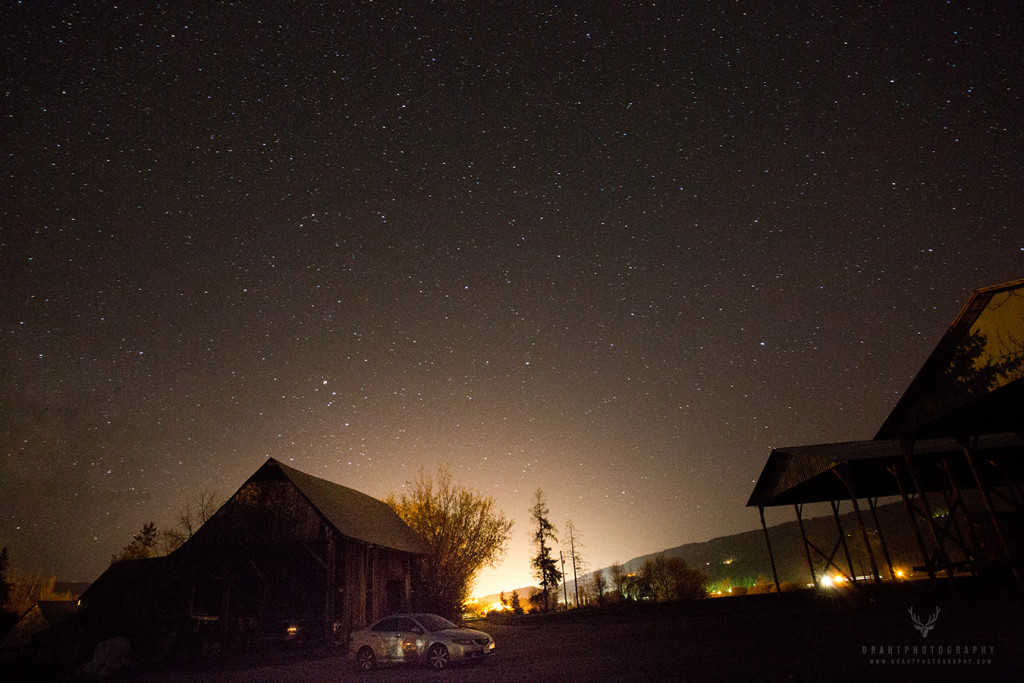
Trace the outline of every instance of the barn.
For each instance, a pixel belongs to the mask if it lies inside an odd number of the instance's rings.
[[[293,469],[269,458],[174,555],[182,601],[187,602],[187,612],[196,632],[205,631],[224,641],[251,642],[281,637],[326,642],[333,638],[343,641],[349,633],[387,614],[410,609],[422,559],[427,549],[421,538],[410,529],[386,503],[347,487]]]
[[[348,634],[385,615],[412,608],[426,544],[386,503],[350,488],[296,470],[270,458],[180,547],[169,556],[115,563],[82,595],[83,618],[88,620],[88,630],[99,639],[120,636],[157,643],[167,637],[183,649],[243,649],[287,641],[323,645],[347,640]]]

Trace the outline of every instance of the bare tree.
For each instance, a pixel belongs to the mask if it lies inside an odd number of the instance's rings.
[[[645,560],[637,577],[639,596],[644,599],[650,599],[661,602],[674,602],[697,599],[704,596],[707,576],[697,570],[690,568],[683,558],[659,556]]]
[[[424,598],[428,603],[426,607],[451,618],[457,617],[461,612],[476,574],[485,567],[495,565],[504,554],[513,524],[496,506],[494,500],[455,484],[447,465],[441,465],[435,478],[420,471],[416,479],[406,484],[410,492],[396,499],[393,495],[385,500],[412,529],[420,535],[430,548],[422,574],[422,580],[427,589]]]
[[[579,533],[572,521],[567,520],[563,534],[563,550],[569,566],[572,572],[572,577],[574,582],[575,604],[578,609],[580,605],[580,592],[579,577],[585,574],[587,570],[581,553],[583,546]],[[564,580],[568,581],[568,575]]]
[[[184,506],[179,511],[175,526],[163,531],[163,547],[164,553],[168,554],[182,545],[207,521],[214,515],[225,501],[214,491],[201,489],[194,498],[186,502]]]
[[[56,591],[56,577],[38,570],[30,571],[23,571],[15,568],[10,570],[8,574],[9,590],[4,603],[0,603],[0,609],[15,613],[20,616],[40,601],[61,600],[69,600],[74,598],[72,592]]]

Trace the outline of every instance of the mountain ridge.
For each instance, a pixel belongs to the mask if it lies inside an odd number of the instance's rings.
[[[661,556],[682,558],[688,565],[707,574],[709,585],[749,586],[759,579],[772,581],[772,569],[763,529],[748,531],[685,544],[635,557],[621,564],[626,572],[637,572],[645,561]],[[920,554],[902,502],[896,501],[875,507],[882,536],[877,533],[870,510],[861,511],[879,574],[885,579],[889,578],[889,569],[885,557],[886,549],[894,567],[901,569],[908,577],[914,564],[920,564]],[[798,522],[794,520],[767,527],[780,583],[812,584],[812,580]],[[835,547],[834,562],[847,571],[845,551],[840,547],[834,515],[827,515],[802,520],[809,541],[819,547],[830,551]],[[871,574],[870,557],[865,547],[855,511],[849,511],[838,516],[846,538],[846,545],[858,576]],[[579,578],[581,587],[598,571],[603,571],[608,578],[610,566],[583,573]],[[479,598],[481,602],[498,601],[499,593]],[[534,586],[516,588],[523,597],[528,590],[540,590]],[[574,590],[574,582],[569,580],[567,589],[571,594]],[[822,559],[814,557],[817,566],[823,564]],[[513,589],[506,589],[506,596],[510,595]]]

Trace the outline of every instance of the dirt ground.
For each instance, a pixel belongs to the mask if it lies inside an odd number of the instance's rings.
[[[494,636],[497,648],[491,659],[438,674],[419,667],[390,667],[359,674],[344,656],[332,656],[245,668],[237,664],[217,670],[173,669],[137,676],[131,680],[158,681],[184,680],[264,682],[291,681],[529,681],[533,682],[654,681],[1024,681],[1024,600],[1019,593],[1010,593],[936,590],[923,585],[871,593],[819,595],[812,592],[710,599],[683,605],[639,605],[591,612],[583,611],[522,618],[491,618],[471,625]],[[908,610],[913,609],[921,624],[936,616],[926,638],[916,626]]]

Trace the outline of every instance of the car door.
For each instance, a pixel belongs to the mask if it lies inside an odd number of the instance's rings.
[[[403,659],[403,652],[401,636],[401,619],[394,617],[390,617],[381,620],[372,627],[370,636],[371,646],[378,660],[383,661],[393,661]]]
[[[424,631],[412,618],[406,617],[399,617],[397,620],[397,625],[400,630],[398,637],[400,652],[399,657],[406,661],[414,660],[422,656],[424,648]]]

